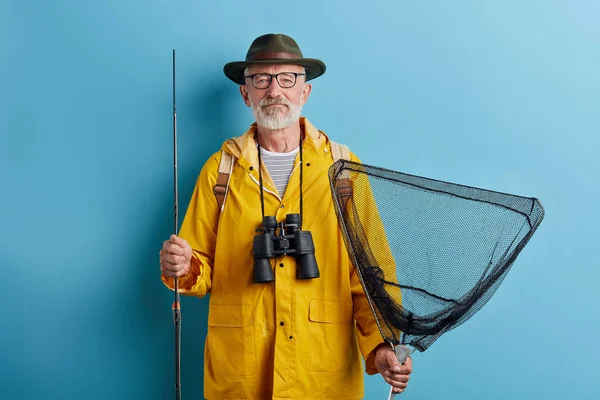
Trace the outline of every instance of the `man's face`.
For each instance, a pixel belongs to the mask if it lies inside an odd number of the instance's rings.
[[[246,78],[245,85],[240,86],[240,91],[246,105],[252,108],[257,123],[262,126],[269,129],[282,129],[287,127],[296,122],[300,116],[303,106],[306,102],[311,91],[311,85],[305,82],[305,76],[298,76],[295,85],[290,88],[282,88],[277,79],[273,77],[269,87],[262,89],[256,88],[250,78]],[[251,75],[263,73],[270,74],[275,74],[288,72],[297,73],[304,73],[304,68],[296,65],[266,65],[262,66],[256,65],[248,68],[246,75]],[[279,76],[282,82],[286,81],[285,76]]]

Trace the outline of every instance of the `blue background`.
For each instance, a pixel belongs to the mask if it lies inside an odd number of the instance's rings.
[[[173,330],[170,293],[159,280],[158,250],[172,230],[172,160],[171,49],[176,48],[181,218],[202,164],[224,139],[242,133],[253,120],[234,85],[222,75],[223,63],[243,58],[252,39],[265,32],[284,32],[296,38],[307,56],[325,59],[329,70],[316,81],[304,115],[334,139],[348,144],[365,162],[409,173],[539,198],[545,207],[547,216],[492,300],[466,324],[442,337],[427,352],[414,354],[414,372],[405,399],[597,399],[600,380],[598,227],[600,102],[600,3],[596,1],[374,1],[364,2],[309,0],[303,2],[154,0],[56,1],[3,0],[0,7],[0,167],[2,188],[0,234],[1,291],[0,399],[165,399],[173,396]],[[183,298],[183,399],[202,397],[202,351],[206,325],[206,299]],[[377,376],[366,379],[367,399],[386,399],[387,385]]]

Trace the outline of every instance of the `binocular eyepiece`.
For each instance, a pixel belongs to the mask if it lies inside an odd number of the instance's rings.
[[[274,273],[271,265],[270,258],[276,257],[282,255],[293,255],[297,262],[297,279],[310,279],[320,277],[319,271],[314,253],[315,252],[314,245],[310,231],[302,231],[300,224],[300,214],[287,214],[285,223],[281,222],[278,226],[275,216],[265,216],[263,219],[262,229],[257,229],[257,232],[261,232],[254,237],[253,247],[254,267],[254,283],[262,283],[274,281]]]

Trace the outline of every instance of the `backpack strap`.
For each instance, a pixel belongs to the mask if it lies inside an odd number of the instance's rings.
[[[345,145],[332,141],[330,141],[330,144],[334,163],[340,159],[346,160],[350,160],[349,148]]]
[[[338,179],[337,184],[337,196],[341,203],[341,207],[342,211],[346,209],[346,206],[348,201],[352,195],[352,188],[351,183],[348,172],[344,171]],[[334,142],[335,141],[330,141],[331,148],[333,160],[335,162],[341,159],[350,161],[350,154],[348,146]]]
[[[221,159],[219,164],[217,182],[213,188],[213,192],[216,198],[220,213],[223,209],[225,199],[228,191],[228,187],[230,175],[233,168],[234,160],[234,156],[222,150]]]
[[[213,190],[218,206],[220,212],[223,212],[225,200],[228,192],[228,186],[230,177],[233,167],[235,157],[228,152],[222,151],[218,171],[217,183],[214,185]],[[352,194],[352,190],[350,180],[348,174],[344,172],[341,179],[338,180],[338,191],[344,210],[347,202]],[[339,159],[350,160],[350,154],[348,146],[336,142],[330,141],[331,149],[334,163]]]

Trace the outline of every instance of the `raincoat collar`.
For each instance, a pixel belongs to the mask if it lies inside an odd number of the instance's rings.
[[[258,165],[258,158],[256,141],[257,129],[257,125],[255,121],[245,133],[238,137],[227,140],[222,146],[222,150],[226,151],[236,157],[242,163],[246,162],[250,165]],[[303,150],[312,150],[316,152],[322,145],[328,141],[327,136],[313,125],[310,122],[306,117],[300,117],[300,125],[301,129],[304,133],[305,139],[303,142]]]

